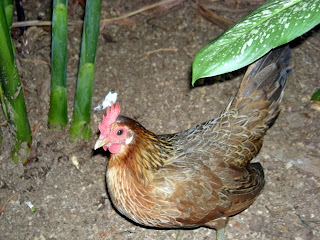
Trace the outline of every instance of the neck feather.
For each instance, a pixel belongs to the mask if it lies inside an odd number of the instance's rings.
[[[135,131],[135,135],[131,143],[127,145],[125,149],[116,154],[112,154],[109,163],[109,168],[116,167],[121,167],[127,169],[136,180],[145,183],[149,181],[151,177],[151,173],[156,171],[162,167],[168,159],[172,156],[172,152],[173,148],[171,143],[160,138],[153,133],[145,129],[140,129]]]

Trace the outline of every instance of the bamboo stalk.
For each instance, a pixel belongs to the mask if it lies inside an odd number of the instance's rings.
[[[6,104],[6,110],[4,110],[9,118],[9,123],[12,131],[15,137],[16,144],[12,149],[11,154],[12,158],[16,163],[19,159],[19,155],[20,150],[25,150],[26,156],[29,152],[29,151],[32,140],[30,128],[27,116],[26,108],[24,100],[22,88],[16,64],[12,42],[10,37],[9,30],[5,13],[4,5],[0,3],[0,73],[0,77],[3,91],[5,106]]]
[[[91,129],[90,125],[92,96],[94,80],[95,65],[97,44],[98,40],[99,28],[99,24],[101,8],[101,0],[87,0],[86,4],[84,26],[83,30],[82,39],[80,60],[79,71],[77,82],[73,115],[73,117],[70,129],[70,133],[72,140],[77,140],[81,138],[88,140],[91,135]]]
[[[51,84],[50,107],[48,116],[49,128],[55,128],[62,129],[66,125],[68,121],[67,110],[67,91],[66,87],[67,67],[67,0],[54,0],[53,3],[52,46],[51,61],[51,65],[52,73]]]
[[[10,28],[12,26],[13,18],[13,0],[3,0],[0,2],[2,2],[5,12],[7,23],[8,27]]]

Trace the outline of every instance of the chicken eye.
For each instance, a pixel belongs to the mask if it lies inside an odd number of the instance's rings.
[[[121,129],[117,131],[117,135],[119,135],[119,136],[123,134],[123,130]]]

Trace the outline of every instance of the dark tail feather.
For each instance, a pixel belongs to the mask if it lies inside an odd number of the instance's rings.
[[[253,64],[249,66],[240,87],[239,93],[241,93],[240,97],[248,97],[254,90],[261,89],[266,89],[276,83],[277,87],[281,92],[285,86],[287,77],[292,68],[288,66],[290,61],[291,56],[291,52],[289,47],[282,47],[277,49],[272,50]],[[268,100],[272,102],[278,100],[279,95],[275,94],[273,96],[274,98],[269,97]]]
[[[281,47],[271,51],[263,57],[248,67],[248,69],[240,86],[239,91],[235,99],[232,103],[232,107],[238,110],[239,115],[254,116],[255,112],[258,111],[265,114],[261,114],[252,122],[259,121],[264,121],[267,126],[270,127],[276,118],[279,112],[279,103],[281,100],[288,75],[292,68],[289,65],[291,54],[290,47]]]
[[[262,145],[262,139],[266,132],[274,122],[279,113],[279,104],[281,100],[288,75],[291,69],[289,66],[290,56],[290,49],[287,47],[283,47],[271,51],[266,55],[248,67],[248,69],[241,83],[240,88],[236,96],[231,102],[216,122],[219,124],[221,133],[229,134],[220,141],[226,145],[218,146],[222,149],[224,161],[230,165],[238,167],[244,167],[257,155]],[[225,147],[228,150],[224,151]]]

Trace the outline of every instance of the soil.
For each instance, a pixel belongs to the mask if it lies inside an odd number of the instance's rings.
[[[27,165],[14,164],[10,157],[11,140],[7,126],[1,126],[4,136],[0,160],[0,207],[5,206],[0,216],[0,240],[105,239],[215,239],[215,231],[207,228],[188,230],[158,230],[135,225],[118,214],[111,205],[106,190],[105,176],[107,157],[100,151],[93,152],[93,147],[98,135],[97,127],[104,111],[92,111],[92,138],[88,141],[71,142],[67,127],[63,130],[49,130],[47,124],[50,84],[50,49],[51,33],[49,27],[33,27],[15,41],[19,66],[33,138],[32,157]],[[171,133],[185,129],[218,115],[235,94],[241,80],[242,74],[226,75],[231,80],[191,87],[190,78],[192,60],[198,50],[225,30],[202,17],[194,1],[182,1],[170,9],[158,9],[134,16],[117,24],[101,25],[96,64],[95,86],[92,105],[96,107],[110,90],[117,92],[123,114],[135,119],[148,129],[157,133]],[[255,160],[262,164],[265,171],[266,185],[263,192],[249,209],[231,218],[226,230],[226,239],[278,239],[303,240],[320,239],[320,112],[312,108],[310,98],[316,87],[320,87],[320,33],[318,28],[291,43],[294,69],[290,75],[281,107],[282,111],[274,126],[267,132],[262,150]],[[81,38],[81,25],[69,26],[68,67],[68,99],[69,117],[71,120]],[[217,6],[221,9],[215,13],[233,21],[239,19],[264,1],[244,1],[239,6],[239,1],[208,1],[199,1],[206,6]],[[133,11],[156,1],[102,1],[102,19]],[[27,19],[50,20],[51,10],[50,0],[40,1],[22,1]],[[78,4],[69,16],[70,22],[82,19],[84,9]],[[76,158],[80,164],[78,170],[71,160]],[[33,203],[34,209],[28,207],[27,202]]]

